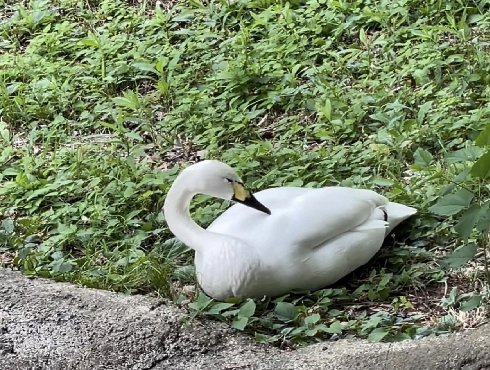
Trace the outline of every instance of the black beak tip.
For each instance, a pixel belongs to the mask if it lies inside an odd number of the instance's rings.
[[[264,208],[263,212],[269,215],[271,215],[271,212],[269,208],[265,207]]]
[[[233,196],[232,200],[257,210],[267,214],[267,215],[271,215],[271,213],[270,209],[265,206],[261,203],[252,195],[251,196],[247,198],[243,201],[239,200],[234,197]]]

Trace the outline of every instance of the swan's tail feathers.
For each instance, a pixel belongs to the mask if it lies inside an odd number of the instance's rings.
[[[387,234],[393,230],[400,223],[416,213],[418,211],[414,208],[397,203],[389,202],[384,208],[387,215],[387,220],[389,225],[387,230]]]

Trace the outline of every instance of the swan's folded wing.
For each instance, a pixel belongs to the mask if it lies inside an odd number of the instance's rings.
[[[373,217],[376,208],[387,204],[389,200],[373,191],[338,187],[329,187],[314,190],[295,198],[282,210],[283,226],[281,230],[281,237],[289,242],[300,246],[313,248],[324,242],[353,229]],[[379,211],[377,217],[382,219],[383,213]]]
[[[337,187],[329,187],[318,189],[283,187],[268,189],[255,194],[256,198],[263,204],[271,209],[272,215],[270,216],[239,204],[233,206],[220,216],[209,226],[207,230],[240,238],[252,245],[258,245],[269,248],[280,243],[282,249],[287,250],[286,246],[294,246],[304,248],[313,248],[324,242],[353,229],[372,217],[376,207],[388,204],[388,199],[374,192],[367,190]],[[379,218],[383,219],[383,213],[379,211]]]

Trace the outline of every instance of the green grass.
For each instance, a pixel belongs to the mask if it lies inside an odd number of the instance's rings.
[[[489,276],[486,250],[489,219],[490,123],[490,15],[488,1],[370,1],[181,1],[165,11],[148,2],[69,0],[0,2],[0,264],[29,274],[127,293],[157,292],[178,302],[185,300],[181,287],[192,283],[192,252],[172,239],[160,212],[166,192],[182,166],[202,156],[220,159],[235,167],[252,190],[289,185],[313,187],[339,185],[375,189],[392,200],[419,208],[419,214],[399,228],[374,261],[331,288],[315,292],[298,292],[275,300],[216,303],[203,296],[191,296],[190,312],[228,321],[235,327],[255,334],[258,340],[283,346],[345,336],[391,341],[422,337],[465,326],[452,312],[479,312],[487,306]],[[205,227],[228,205],[200,195],[193,204],[194,219]]]

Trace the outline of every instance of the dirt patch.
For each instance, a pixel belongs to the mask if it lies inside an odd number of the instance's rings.
[[[146,14],[151,15],[155,13],[155,9],[158,5],[162,10],[167,11],[177,4],[178,0],[128,0],[128,4],[132,6],[144,9]]]

